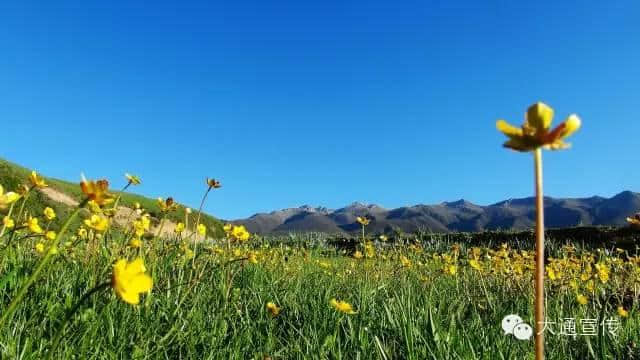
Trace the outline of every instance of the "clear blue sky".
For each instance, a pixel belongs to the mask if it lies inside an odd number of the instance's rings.
[[[48,2],[20,0],[0,4],[0,156],[35,169],[47,175],[77,181],[82,170],[89,178],[106,177],[118,188],[124,184],[123,172],[138,174],[145,182],[136,191],[152,197],[172,195],[180,202],[197,207],[207,176],[219,178],[224,186],[211,197],[205,210],[224,218],[239,218],[263,211],[306,204],[338,207],[358,200],[391,207],[464,198],[480,204],[532,195],[532,157],[502,149],[503,136],[495,130],[495,120],[501,117],[520,125],[526,106],[541,99],[556,108],[556,123],[574,111],[582,117],[584,128],[571,139],[575,147],[569,151],[545,154],[546,192],[552,196],[609,196],[625,189],[638,190],[640,179],[638,108],[640,104],[640,4],[636,2],[535,1],[525,5],[520,2],[438,1],[171,1],[64,1]]]

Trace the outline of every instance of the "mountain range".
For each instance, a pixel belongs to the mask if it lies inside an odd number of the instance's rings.
[[[476,232],[486,230],[519,230],[531,228],[535,223],[535,198],[530,198],[511,199],[484,206],[461,200],[431,205],[419,205],[389,209],[373,204],[354,203],[350,205],[336,210],[320,207],[304,206],[257,214],[234,222],[245,225],[249,231],[261,234],[270,234],[298,232],[353,233],[359,231],[360,226],[356,221],[356,216],[366,216],[372,220],[367,227],[367,232],[386,233],[397,229],[406,232],[421,230],[436,232]],[[625,218],[640,210],[640,193],[624,191],[610,198],[596,196],[585,198],[559,198],[545,197],[545,222],[547,227],[556,228],[586,225],[602,225],[621,226],[626,224]]]

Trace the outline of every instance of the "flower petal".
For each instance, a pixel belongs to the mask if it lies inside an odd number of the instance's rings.
[[[547,105],[541,102],[537,102],[539,103],[534,104],[528,108],[525,118],[526,118],[526,123],[531,127],[535,129],[537,133],[541,133],[545,132],[550,128],[554,113],[553,109]]]
[[[137,258],[132,262],[127,265],[127,270],[126,268],[127,273],[132,274],[138,274],[146,272],[146,268],[145,268],[143,260],[141,258]]]
[[[140,293],[144,293],[149,292],[152,288],[152,281],[151,277],[147,275],[142,274],[132,278],[130,286],[129,291]]]
[[[508,123],[504,120],[498,120],[496,123],[496,128],[500,131],[507,136],[511,138],[520,137],[524,134],[521,128],[512,125]]]

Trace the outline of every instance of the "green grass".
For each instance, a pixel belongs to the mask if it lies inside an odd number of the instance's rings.
[[[261,253],[258,264],[239,261],[228,264],[228,255],[205,251],[192,262],[176,246],[161,256],[153,249],[146,256],[147,266],[154,279],[154,289],[137,308],[119,301],[110,289],[93,296],[74,318],[53,358],[110,359],[130,358],[141,359],[263,359],[267,356],[273,359],[531,359],[534,344],[501,334],[500,321],[507,314],[518,313],[531,325],[532,289],[529,281],[515,281],[509,276],[479,276],[466,266],[455,277],[442,274],[439,263],[430,256],[435,248],[426,247],[420,254],[404,248],[385,250],[386,259],[356,261],[329,248],[304,249],[305,241],[301,237],[296,248],[282,246],[273,238],[250,246]],[[87,243],[70,252],[62,251],[44,277],[38,281],[0,336],[2,358],[40,359],[47,353],[50,342],[66,313],[87,290],[109,279],[113,257]],[[602,334],[590,337],[547,336],[547,359],[630,358],[639,356],[640,318],[633,304],[630,317],[622,320],[617,338]],[[582,318],[615,317],[615,297],[638,285],[632,279],[619,279],[612,274],[611,291],[604,292],[587,306],[576,305],[574,294],[550,288],[548,302],[549,317],[553,319],[569,317]],[[4,249],[0,270],[0,297],[5,307],[40,258],[29,242]],[[351,302],[358,312],[354,315],[342,315],[328,305],[333,297]],[[283,308],[279,316],[271,318],[264,309],[269,300]],[[411,257],[414,267],[403,268],[396,259],[401,253]],[[126,240],[116,237],[110,240],[110,248],[119,249]],[[318,261],[330,263],[329,269],[318,265]],[[133,249],[120,254],[133,257]],[[238,249],[245,255],[250,248],[242,247]],[[269,242],[271,250],[263,248]]]

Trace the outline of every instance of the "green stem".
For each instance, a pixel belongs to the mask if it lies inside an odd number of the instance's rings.
[[[112,219],[113,221],[110,221],[103,235],[105,239],[105,244],[106,246],[106,242],[107,234],[108,236],[112,224],[115,220],[115,217],[117,213],[117,209],[122,196],[122,194],[131,184],[131,182],[128,182],[122,189],[119,194],[114,203],[113,208],[114,213],[113,216],[114,219]]]
[[[19,210],[18,215],[17,221],[22,221],[24,208],[27,201],[29,197],[31,192],[34,187],[31,187],[25,194],[23,198],[23,201]]]
[[[46,255],[43,257],[38,265],[27,281],[23,285],[15,296],[6,310],[0,318],[0,329],[2,329],[10,316],[16,311],[17,307],[23,299],[30,287],[40,275],[40,274],[52,259],[54,254],[49,250],[53,247],[57,247],[60,240],[64,235],[72,221],[78,214],[87,201],[85,199],[66,220],[56,237],[51,247],[47,251]]]
[[[212,188],[213,187],[209,186],[202,199],[198,211],[198,216],[197,216],[195,225],[196,225],[195,231],[197,232],[197,228],[200,224],[200,220],[202,212],[202,209],[209,192],[210,192]],[[197,248],[198,240],[196,237],[196,241],[194,247],[194,258],[195,260],[195,255],[197,255]]]
[[[30,187],[27,191],[23,197],[23,200],[17,216],[15,222],[17,223],[21,223],[22,221],[24,208],[27,201],[33,188],[34,187]],[[14,231],[11,236],[10,241],[12,241],[15,235]]]
[[[75,313],[80,309],[80,306],[94,294],[110,286],[111,284],[110,282],[106,282],[96,286],[83,295],[80,299],[68,313],[60,327],[57,332],[47,356],[47,359],[51,359],[53,354],[57,348],[61,340],[65,330],[66,326],[70,321]]]

